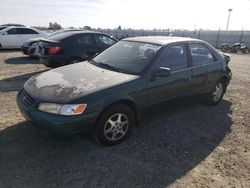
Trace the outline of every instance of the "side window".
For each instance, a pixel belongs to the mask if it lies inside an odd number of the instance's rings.
[[[113,44],[117,42],[113,39],[107,36],[103,35],[94,35],[94,39],[98,47],[102,47],[114,45]]]
[[[11,35],[12,35],[21,34],[17,32],[19,31],[15,28],[13,28],[7,31],[7,33]]]
[[[91,36],[92,35],[79,35],[76,37],[76,41],[78,44],[85,45],[92,45],[93,44],[93,40]]]
[[[192,60],[193,66],[196,66],[208,64],[216,61],[214,56],[209,49],[205,46],[201,44],[190,44],[189,47],[190,45],[190,49]]]
[[[174,71],[182,69],[187,68],[188,65],[187,60],[187,55],[185,45],[181,44],[179,45],[174,45],[169,47],[164,53],[160,60],[159,65],[159,67],[163,66],[164,67],[170,68],[171,71]]]
[[[39,34],[37,32],[31,29],[25,28],[21,28],[17,29],[21,31],[19,32],[22,34]]]

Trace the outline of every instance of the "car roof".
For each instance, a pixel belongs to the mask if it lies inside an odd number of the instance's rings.
[[[80,34],[87,34],[85,33],[94,34],[98,34],[105,35],[109,36],[113,38],[113,37],[107,34],[93,31],[85,30],[71,30],[73,31],[68,31],[59,33],[55,35],[50,36],[46,39],[54,41],[60,41],[72,36]]]
[[[122,39],[123,41],[127,41],[140,42],[153,44],[162,45],[166,45],[171,43],[180,42],[194,41],[198,41],[201,42],[201,40],[191,38],[181,37],[164,36],[145,36],[141,37],[133,37]]]
[[[0,31],[2,32],[3,31],[7,31],[14,28],[22,28],[23,30],[23,28],[27,29],[31,29],[36,31],[40,33],[44,33],[44,32],[35,28],[20,26],[8,26],[4,29]]]

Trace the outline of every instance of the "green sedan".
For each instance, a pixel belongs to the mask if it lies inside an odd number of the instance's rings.
[[[151,36],[153,37],[137,37],[124,39],[115,44],[98,55],[91,60],[70,65],[55,69],[42,73],[31,78],[25,83],[23,88],[17,95],[17,103],[21,112],[26,119],[31,121],[34,126],[43,132],[50,134],[74,134],[85,131],[92,135],[99,144],[106,145],[115,145],[120,143],[127,139],[133,130],[134,126],[138,124],[143,116],[145,109],[150,109],[158,105],[180,97],[187,97],[197,95],[203,96],[208,104],[215,105],[220,102],[225,92],[231,78],[231,72],[228,66],[229,59],[225,54],[221,54],[210,45],[204,41],[188,38]]]

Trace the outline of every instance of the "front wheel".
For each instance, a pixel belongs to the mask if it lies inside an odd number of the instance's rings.
[[[245,48],[243,49],[240,50],[245,54],[248,54],[249,53],[249,49],[247,48]]]
[[[128,138],[131,133],[133,128],[135,124],[135,116],[133,112],[128,106],[121,104],[120,106],[120,104],[112,107],[112,106],[106,110],[104,112],[101,116],[97,124],[96,129],[94,135],[94,137],[97,142],[97,143],[101,144],[105,146],[110,146],[119,144]]]
[[[217,82],[210,93],[208,94],[207,99],[207,103],[210,105],[217,105],[222,99],[225,92],[226,88],[225,82],[222,80],[221,80]]]

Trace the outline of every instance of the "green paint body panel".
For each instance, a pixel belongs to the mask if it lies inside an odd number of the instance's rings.
[[[178,97],[189,96],[196,94],[202,94],[210,92],[216,82],[226,76],[226,65],[224,59],[215,50],[213,51],[219,61],[210,64],[198,67],[193,67],[190,65],[185,69],[172,72],[170,76],[164,77],[153,77],[157,61],[161,54],[159,54],[145,72],[141,75],[134,75],[116,72],[95,66],[87,62],[84,62],[51,70],[33,77],[25,83],[23,90],[18,93],[17,98],[17,103],[21,112],[26,119],[31,121],[34,126],[47,132],[52,132],[62,134],[75,133],[94,129],[99,116],[105,108],[116,102],[124,102],[133,106],[138,118],[142,117],[144,110],[156,105]],[[76,104],[85,103],[88,105],[86,110],[83,115],[71,116],[55,115],[39,111],[37,105],[42,102],[46,102],[64,104]],[[23,95],[23,91],[28,98],[34,101],[33,105],[26,104]],[[168,48],[166,44],[159,53]],[[183,43],[187,45],[188,41]]]

